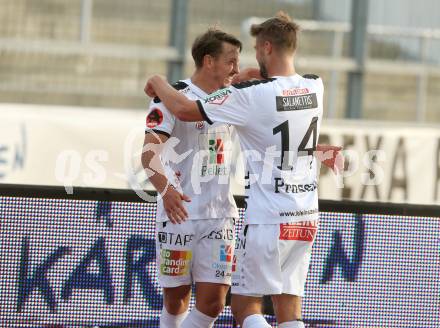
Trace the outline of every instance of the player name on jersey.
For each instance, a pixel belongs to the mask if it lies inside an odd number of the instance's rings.
[[[275,192],[276,193],[280,193],[281,191],[287,193],[301,193],[314,191],[316,190],[318,186],[317,181],[312,182],[314,183],[304,184],[295,184],[287,183],[284,179],[280,178],[276,178],[274,179],[275,185],[274,184]]]
[[[276,96],[276,106],[278,112],[285,111],[303,110],[307,109],[318,108],[318,103],[316,93],[311,94],[292,96]]]

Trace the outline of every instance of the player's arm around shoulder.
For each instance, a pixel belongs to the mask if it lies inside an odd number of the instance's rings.
[[[162,77],[158,75],[154,75],[148,79],[144,89],[145,93],[151,97],[158,97],[171,112],[174,115],[179,119],[183,121],[199,121],[204,120],[196,102],[189,99],[174,88]]]

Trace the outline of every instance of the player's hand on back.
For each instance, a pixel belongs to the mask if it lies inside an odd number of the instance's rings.
[[[316,150],[316,157],[326,166],[331,169],[337,174],[344,170],[344,157],[342,151],[342,147],[324,144],[318,144]]]
[[[167,187],[166,192],[162,195],[163,201],[163,205],[166,213],[171,222],[171,223],[175,224],[184,222],[188,218],[188,214],[182,201],[191,202],[190,198],[186,195],[178,191],[171,185]]]

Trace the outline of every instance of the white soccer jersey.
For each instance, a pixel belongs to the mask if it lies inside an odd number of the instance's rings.
[[[240,140],[242,152],[246,162],[247,178],[246,194],[247,198],[246,224],[280,223],[318,219],[318,172],[317,161],[313,155],[318,139],[323,109],[323,83],[319,77],[312,75],[301,76],[297,74],[289,77],[277,77],[266,80],[245,82],[217,91],[198,103],[199,109],[207,122],[228,123],[234,125]]]
[[[173,185],[191,198],[191,202],[185,204],[190,220],[238,217],[238,212],[230,188],[230,168],[232,151],[231,126],[224,124],[209,125],[204,122],[184,122],[177,119],[172,115],[159,99],[155,98],[151,103],[146,121],[146,133],[152,132],[169,136],[166,147],[161,155],[167,177]],[[208,95],[189,80],[179,81],[174,87],[190,99],[195,100],[204,98]],[[168,219],[163,207],[162,199],[158,198],[157,221],[164,221]]]

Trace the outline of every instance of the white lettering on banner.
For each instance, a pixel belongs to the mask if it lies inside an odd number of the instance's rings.
[[[403,138],[399,138],[397,147],[394,156],[392,164],[391,176],[390,185],[388,193],[388,199],[391,200],[393,193],[395,189],[400,189],[403,193],[402,197],[406,203],[408,196],[408,188],[407,177],[408,179],[407,164],[406,166],[407,160],[405,142]],[[399,167],[401,169],[400,174],[398,171]]]
[[[8,184],[62,185],[71,193],[73,186],[107,188],[134,189],[142,199],[153,200],[144,190],[152,188],[140,163],[144,133],[145,112],[136,110],[112,110],[87,108],[87,117],[77,114],[83,110],[72,107],[11,104],[0,104],[2,115],[0,134],[0,182]],[[337,176],[322,165],[318,191],[321,198],[428,204],[440,204],[440,161],[439,157],[440,129],[436,127],[420,127],[415,125],[353,121],[338,121],[324,120],[318,142],[343,146],[346,157],[346,171]],[[273,152],[269,147],[264,154],[252,150],[241,156],[250,161],[264,161],[263,172],[250,172],[248,182],[244,181],[243,172],[247,172],[243,163],[233,164],[234,194],[243,194],[243,186],[260,182],[270,184],[272,180],[270,165],[274,161]],[[218,168],[198,168],[195,173],[207,179],[213,174],[221,178],[226,177],[230,173]],[[233,158],[238,158],[238,145],[234,143]],[[50,147],[45,147],[43,154],[41,146],[50,143]],[[298,91],[286,91],[289,96]],[[384,151],[374,155],[369,151]],[[68,150],[78,152],[79,158]],[[32,121],[32,125],[23,125],[28,121]],[[58,123],[54,128],[54,120]]]
[[[0,182],[7,180],[12,175],[23,170],[24,169],[27,155],[27,145],[28,145],[26,125],[22,121],[13,122],[16,124],[9,124],[3,121],[0,124]]]
[[[378,128],[364,124],[370,128],[358,129],[353,129],[347,121],[348,127],[342,126],[335,128],[329,125],[323,126],[319,142],[324,144],[341,145],[344,149],[345,165],[346,169],[342,175],[342,188],[336,188],[339,179],[327,168],[322,166],[318,190],[320,198],[329,199],[340,199],[427,204],[440,204],[440,199],[436,187],[438,179],[436,175],[439,161],[437,148],[440,137],[440,132],[436,129],[407,129],[387,127],[383,133]]]
[[[107,162],[109,157],[107,152],[103,150],[92,150],[86,154],[84,162],[89,170],[90,171],[85,173],[84,177],[84,181],[86,185],[101,185],[105,182],[106,176],[106,171],[104,166],[99,163]]]
[[[65,150],[59,154],[56,161],[55,170],[55,176],[58,182],[64,186],[68,195],[73,193],[73,186],[74,182],[80,174],[81,162],[81,156],[77,151],[73,150]]]
[[[385,177],[382,167],[376,162],[382,163],[386,161],[386,153],[382,150],[372,150],[367,152],[363,159],[364,166],[367,170],[367,172],[362,174],[361,179],[363,185],[365,186],[363,190],[368,186],[376,186],[380,185],[383,181]]]
[[[75,150],[65,150],[58,155],[55,166],[55,178],[65,187],[67,194],[72,194],[74,182],[80,177],[81,172],[82,158],[79,152]],[[99,163],[108,162],[108,152],[101,150],[90,150],[85,156],[84,163],[87,168],[83,174],[83,180],[86,185],[91,185],[100,186],[105,182],[106,176],[106,171],[104,166]]]

